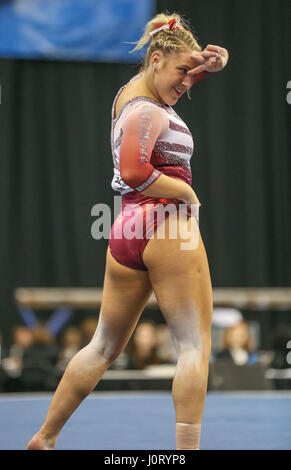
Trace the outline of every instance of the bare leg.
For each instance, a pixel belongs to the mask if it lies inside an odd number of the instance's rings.
[[[87,346],[77,353],[68,365],[54,395],[44,423],[41,428],[28,444],[28,450],[46,449],[54,449],[59,432],[75,410],[89,393],[94,389],[105,371],[126,345],[131,335],[152,291],[147,272],[130,269],[122,266],[114,260],[108,249],[100,317],[95,334],[91,341]]]
[[[178,357],[177,367],[173,383],[172,391],[176,414],[176,441],[177,449],[199,449],[200,430],[207,388],[208,370],[211,343],[212,291],[208,263],[204,247],[196,222],[192,225],[193,249],[189,250],[181,250],[181,243],[186,241],[180,238],[176,239],[156,239],[150,240],[145,250],[143,259],[149,271],[150,279],[160,307],[168,325],[176,346]],[[186,229],[190,232],[191,217],[187,220],[180,220],[179,223],[187,225]],[[170,217],[166,221],[166,236],[168,231]]]

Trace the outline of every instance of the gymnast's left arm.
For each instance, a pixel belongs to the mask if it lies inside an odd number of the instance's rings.
[[[224,69],[228,62],[229,58],[229,54],[227,49],[214,45],[209,45],[201,52],[192,52],[191,58],[196,62],[195,67],[187,72],[187,73],[193,77],[193,84],[197,83],[201,79],[210,73],[214,72],[218,72]]]

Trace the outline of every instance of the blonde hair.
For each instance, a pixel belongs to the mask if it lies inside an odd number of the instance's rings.
[[[248,324],[245,320],[242,320],[241,322],[230,327],[226,329],[224,338],[223,345],[225,349],[231,349],[233,346],[233,338],[232,336],[234,331],[238,329],[241,329],[241,334],[242,336],[244,332],[245,333],[245,337],[242,345],[241,345],[243,349],[244,349],[249,353],[253,350],[254,346],[253,338],[252,337]]]
[[[142,37],[135,43],[136,45],[131,52],[141,49],[150,41],[141,69],[144,70],[149,66],[151,55],[156,50],[160,50],[167,57],[169,53],[174,52],[178,53],[186,47],[194,51],[201,52],[202,49],[190,28],[189,23],[179,15],[176,13],[170,14],[166,12],[157,15],[147,23]],[[174,30],[167,29],[159,31],[152,35],[149,34],[157,28],[157,24],[162,25],[167,24],[175,18],[178,29],[172,29]]]

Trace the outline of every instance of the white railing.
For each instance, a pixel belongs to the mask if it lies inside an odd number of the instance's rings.
[[[17,288],[14,292],[14,296],[16,303],[20,306],[24,306],[39,309],[49,309],[56,308],[60,306],[68,306],[74,308],[94,309],[100,306],[102,298],[102,288]],[[213,288],[213,301],[214,307],[234,307],[240,309],[263,310],[287,310],[291,309],[291,288]],[[152,294],[146,307],[153,309],[158,308],[156,297]]]

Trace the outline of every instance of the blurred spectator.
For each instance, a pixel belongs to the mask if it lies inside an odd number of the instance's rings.
[[[86,317],[80,324],[80,328],[82,336],[82,347],[86,346],[91,340],[94,334],[98,324],[98,318],[94,317]]]
[[[0,365],[1,365],[3,357],[3,338],[1,330],[0,332]]]
[[[157,354],[161,362],[165,364],[168,363],[176,363],[177,357],[176,353],[171,337],[169,330],[166,324],[161,324],[157,326]]]
[[[2,367],[3,353],[3,339],[1,331],[0,332],[0,392],[3,392],[4,390],[4,376]]]
[[[273,337],[272,343],[273,349],[273,355],[268,371],[268,378],[273,379],[276,390],[291,390],[291,352],[290,354],[291,346],[291,332],[285,329],[279,328],[275,333]]]
[[[243,320],[243,316],[242,313],[237,309],[228,307],[220,308],[222,307],[218,308],[214,308],[213,310],[212,325],[215,326],[222,328],[227,328],[235,325],[239,323]]]
[[[12,330],[12,344],[9,350],[9,352],[6,363],[10,364],[5,368],[9,369],[12,375],[16,376],[21,375],[23,354],[27,347],[31,345],[33,341],[33,334],[31,329],[25,326],[15,326]]]
[[[274,335],[272,341],[273,357],[270,366],[275,369],[280,370],[290,368],[290,363],[288,363],[287,358],[290,346],[288,346],[291,339],[291,334],[288,334],[288,331],[282,330],[277,330]]]
[[[225,329],[223,341],[223,349],[215,354],[215,360],[229,360],[238,365],[251,364],[257,362],[258,358],[257,354],[253,353],[253,341],[251,333],[248,324],[245,320],[242,320],[237,323]]]
[[[81,331],[77,328],[72,326],[65,329],[61,335],[60,342],[59,355],[59,359],[57,365],[58,370],[63,373],[67,365],[76,353],[81,349],[82,345],[82,340],[83,340]]]
[[[20,378],[22,373],[23,361],[23,355],[27,347],[32,344],[33,339],[32,330],[25,326],[19,325],[13,327],[12,332],[12,344],[8,350],[7,357],[3,358],[2,364],[3,370],[5,374],[5,383],[6,391],[17,392],[15,391],[20,391],[21,387]]]
[[[22,356],[24,351],[28,346],[32,344],[33,340],[33,336],[32,331],[31,329],[25,326],[15,326],[12,331],[12,345],[10,351],[10,355],[16,356],[18,355]]]
[[[25,349],[23,356],[23,365],[21,379],[24,390],[29,391],[53,390],[56,384],[55,373],[55,368],[58,358],[58,348],[52,335],[44,326],[40,325],[32,330],[33,336],[33,343]]]
[[[158,336],[156,324],[154,322],[147,320],[139,323],[133,335],[129,349],[130,355],[129,368],[139,370],[151,365],[161,364],[161,361],[158,356]]]

